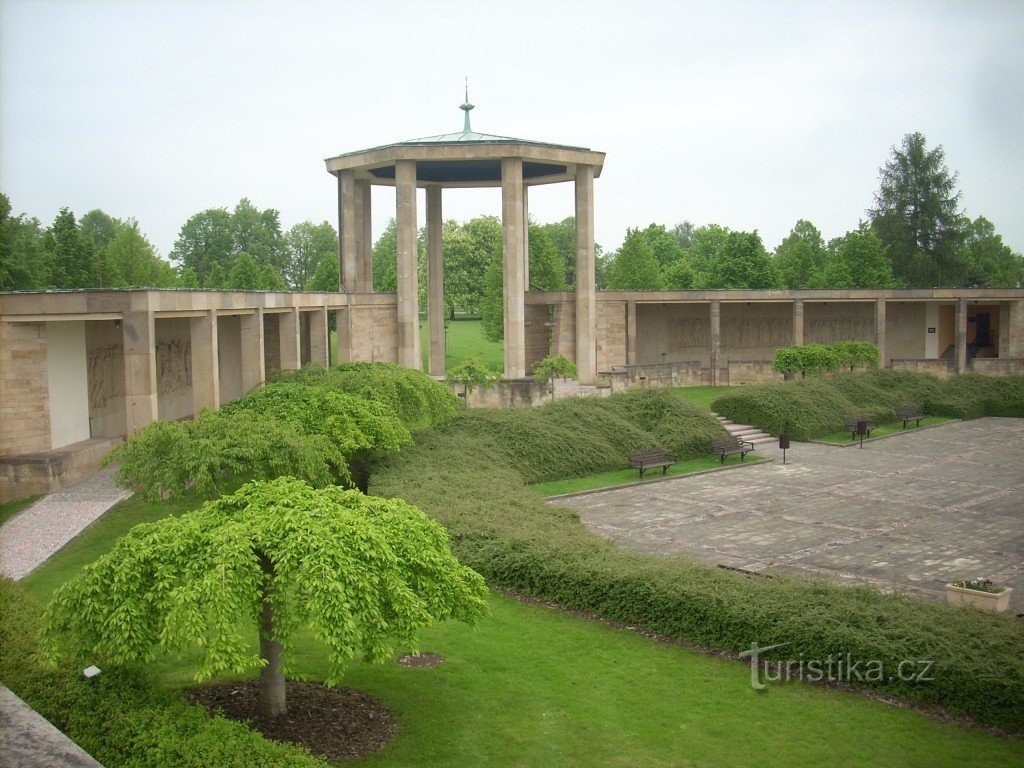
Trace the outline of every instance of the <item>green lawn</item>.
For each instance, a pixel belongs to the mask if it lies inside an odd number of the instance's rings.
[[[442,654],[447,662],[433,670],[354,663],[344,684],[375,694],[392,710],[400,728],[389,747],[358,763],[373,766],[440,766],[463,765],[526,766],[795,766],[834,763],[845,766],[1024,766],[1021,743],[958,725],[936,722],[918,713],[858,696],[801,684],[773,684],[760,693],[750,688],[750,671],[747,665],[670,645],[543,607],[491,594],[491,615],[477,630],[452,622],[422,632],[420,650]],[[131,525],[182,511],[195,502],[149,504],[133,498],[116,506],[24,582],[37,597],[45,600],[60,583],[111,546]],[[315,680],[326,675],[325,655],[307,634],[302,636],[297,671]],[[191,660],[161,657],[151,665],[162,680],[176,688],[191,684]]]
[[[534,491],[545,497],[563,494],[611,487],[640,481],[638,470],[631,468],[606,472],[584,477],[539,483],[528,486]],[[731,457],[723,464],[718,456],[711,455],[680,461],[668,469],[667,476],[679,476],[742,463],[737,457]],[[646,472],[643,481],[653,480],[662,477],[661,471],[656,469]],[[759,463],[768,459],[753,457],[748,460],[744,460],[743,464]]]
[[[42,494],[34,496],[0,505],[0,525],[20,512],[42,497]]]
[[[477,319],[458,319],[449,322],[446,332],[446,370],[471,357],[478,357],[489,367],[498,372],[504,370],[504,357],[503,344],[490,342],[484,339],[481,329],[481,321]],[[426,321],[422,321],[420,325],[423,368],[426,372],[429,368],[429,334]],[[336,332],[332,331],[330,335],[330,357],[332,365],[336,363]]]
[[[893,423],[880,425],[870,433],[872,438],[904,432],[910,432],[917,428],[910,424],[904,431],[902,421]],[[841,445],[845,445],[857,441],[851,440],[851,431],[844,430],[816,438],[817,441]],[[929,417],[921,420],[921,427],[950,422],[953,419],[937,417]]]

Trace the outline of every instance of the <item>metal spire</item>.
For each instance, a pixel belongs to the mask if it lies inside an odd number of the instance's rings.
[[[464,111],[465,115],[464,120],[464,127],[463,132],[467,133],[471,132],[470,119],[470,111],[474,108],[473,104],[469,102],[468,95],[468,77],[466,78],[465,95],[465,102],[459,108]]]

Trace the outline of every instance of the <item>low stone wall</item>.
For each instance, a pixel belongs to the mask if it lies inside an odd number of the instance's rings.
[[[39,494],[52,493],[97,471],[101,460],[123,438],[93,438],[55,450],[0,457],[0,503],[6,503]]]
[[[976,358],[971,361],[970,367],[972,371],[986,375],[997,375],[1024,374],[1024,358]]]
[[[726,380],[722,383],[730,386],[777,383],[784,380],[784,374],[775,371],[771,361],[736,361],[730,360],[727,365],[727,371]]]
[[[531,378],[501,380],[492,388],[475,387],[467,393],[462,384],[450,383],[450,387],[456,395],[465,399],[468,408],[491,408],[530,407],[551,401],[550,389],[548,380],[535,380]]]
[[[610,386],[617,391],[616,384],[623,389],[650,387],[675,387],[700,386],[703,382],[703,372],[699,361],[685,361],[672,363],[623,366],[614,366],[609,374],[617,383]]]
[[[890,369],[932,374],[941,379],[947,379],[955,373],[950,370],[947,360],[939,359],[892,359],[890,365]]]

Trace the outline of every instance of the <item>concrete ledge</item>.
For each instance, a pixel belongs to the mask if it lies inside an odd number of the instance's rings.
[[[123,438],[93,438],[50,451],[22,454],[0,457],[0,503],[6,503],[39,494],[48,494],[98,471],[102,458]]]
[[[78,768],[103,768],[103,766],[4,686],[0,685],[0,731],[2,746],[0,753],[0,768],[53,768],[57,767]]]

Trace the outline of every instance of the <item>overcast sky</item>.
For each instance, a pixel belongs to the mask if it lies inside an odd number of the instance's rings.
[[[210,207],[232,207],[244,195],[261,208],[277,208],[285,229],[304,219],[336,221],[336,183],[325,171],[324,157],[395,141],[462,129],[463,78],[468,75],[475,131],[588,147],[608,154],[596,187],[596,238],[607,251],[618,247],[628,226],[689,221],[758,231],[773,249],[799,218],[810,219],[829,239],[857,226],[877,189],[879,168],[905,133],[917,131],[945,149],[948,168],[957,172],[967,215],[989,217],[1014,251],[1024,251],[1024,2],[559,2],[216,2],[149,0],[134,2],[3,0],[0,4],[0,185],[15,209],[50,223],[62,205],[80,214],[97,207],[119,218],[134,217],[164,256],[189,215]],[[451,190],[444,197],[446,219],[501,213],[498,190]],[[531,189],[531,215],[539,222],[572,215],[571,183]],[[394,212],[394,190],[378,186],[373,193],[375,239]]]

